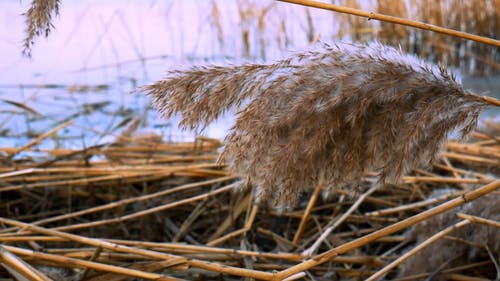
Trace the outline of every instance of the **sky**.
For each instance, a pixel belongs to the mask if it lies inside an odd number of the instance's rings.
[[[262,1],[263,5],[243,7],[247,9],[249,20],[241,20],[236,1],[201,1],[117,0],[61,0],[60,15],[53,20],[54,29],[48,38],[37,38],[32,53],[32,59],[21,56],[21,48],[26,26],[23,14],[28,8],[30,1],[1,0],[0,8],[0,84],[77,82],[86,83],[90,81],[96,83],[105,82],[108,74],[99,70],[98,76],[94,73],[82,73],[77,70],[92,69],[102,66],[143,59],[154,61],[158,57],[168,57],[168,67],[172,67],[200,63],[199,59],[206,58],[208,62],[217,61],[223,63],[228,57],[233,64],[240,59],[242,52],[242,30],[246,29],[250,30],[249,39],[253,54],[259,55],[259,43],[267,48],[267,59],[277,58],[283,53],[302,49],[307,46],[304,7],[282,3],[274,3],[279,9],[272,8],[260,27],[253,16],[274,1]],[[331,29],[331,17],[327,11],[315,10],[313,14],[315,21],[326,24],[317,26],[319,34],[321,28]],[[283,44],[282,20],[288,13],[298,15],[287,19],[286,32],[292,44],[284,49]],[[222,34],[217,33],[217,20]],[[154,73],[152,79],[156,79],[159,73]],[[130,75],[137,75],[142,73],[130,73]],[[266,32],[259,32],[261,27]]]
[[[21,51],[22,41],[24,37],[25,23],[22,14],[27,9],[26,4],[30,1],[18,1],[4,0],[0,5],[0,84],[37,83],[88,83],[87,78],[94,83],[106,82],[106,73],[101,71],[96,75],[89,73],[78,73],[78,70],[114,64],[121,62],[164,55],[180,60],[188,50],[195,51],[196,42],[203,39],[196,36],[198,29],[204,30],[200,20],[205,16],[192,14],[203,10],[196,8],[199,3],[193,3],[178,5],[175,0],[170,6],[160,1],[130,1],[124,0],[89,1],[63,0],[59,16],[53,21],[55,27],[48,38],[37,38],[32,53],[31,59],[22,56]]]

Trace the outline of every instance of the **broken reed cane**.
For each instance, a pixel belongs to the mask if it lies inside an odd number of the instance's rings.
[[[237,120],[225,140],[225,145],[219,161],[228,165],[228,169],[241,177],[241,186],[255,186],[258,200],[273,200],[278,208],[293,205],[301,191],[320,185],[354,189],[361,185],[367,172],[376,171],[379,183],[397,183],[401,176],[417,166],[430,164],[438,154],[451,131],[458,129],[463,138],[475,128],[480,111],[487,105],[499,106],[500,102],[494,98],[477,96],[465,90],[452,74],[443,67],[427,63],[398,49],[375,42],[368,44],[345,43],[322,47],[270,64],[248,64],[233,66],[202,66],[168,72],[166,78],[144,88],[164,117],[168,118],[175,114],[182,114],[181,127],[200,130],[231,109],[236,109]]]

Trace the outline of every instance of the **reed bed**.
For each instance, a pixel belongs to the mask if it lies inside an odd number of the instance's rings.
[[[227,12],[225,1],[211,1],[208,7],[204,7],[207,11],[207,24],[211,29],[213,35],[210,40],[215,48],[219,51],[215,56],[265,60],[292,49],[303,49],[306,43],[314,43],[318,41],[343,40],[366,42],[376,39],[393,46],[401,46],[405,52],[417,54],[429,61],[438,62],[459,68],[462,73],[481,75],[498,73],[500,54],[497,47],[471,43],[462,39],[404,26],[335,13],[327,15],[312,9],[271,1],[239,0],[234,11]],[[330,3],[347,8],[361,9],[367,13],[371,12],[413,20],[497,40],[500,24],[500,6],[497,0],[478,0],[471,2],[455,0],[423,1],[395,1],[381,0],[373,1],[339,0]],[[29,55],[35,39],[40,36],[48,35],[57,25],[55,18],[64,2],[59,0],[44,1],[34,0],[25,14],[27,24],[23,48],[25,54]]]
[[[173,72],[171,77],[147,88],[166,115],[182,112],[184,127],[199,128],[211,122],[231,106],[245,104],[245,98],[251,98],[223,149],[220,141],[201,137],[192,143],[169,143],[154,135],[137,137],[127,130],[111,144],[79,149],[36,149],[38,143],[73,122],[65,122],[31,140],[25,146],[0,148],[0,278],[24,280],[293,280],[379,280],[492,280],[500,275],[498,206],[499,196],[500,132],[498,123],[486,123],[482,130],[474,130],[480,109],[488,103],[498,105],[498,100],[474,95],[465,91],[446,70],[425,64],[390,47],[354,44],[349,47],[327,47],[325,52],[312,52],[272,65],[246,65],[239,67],[209,67]],[[381,32],[410,39],[402,45],[434,60],[436,44],[426,54],[421,35],[398,28]],[[259,9],[242,2],[239,19],[250,24],[256,19],[260,36],[265,28],[266,16],[274,5]],[[353,26],[352,38],[362,41],[368,25],[358,18],[349,18],[348,25]],[[457,128],[474,137],[468,143],[444,142],[450,131]],[[49,1],[53,6],[37,8],[48,16],[38,25],[48,34],[51,14],[57,13],[59,1]],[[473,14],[473,27],[486,26],[485,33],[496,29],[489,25],[496,11],[483,18],[482,13]],[[417,12],[429,19],[443,19],[442,7],[432,10],[430,1]],[[312,69],[342,71],[340,76],[300,77]],[[243,25],[241,36],[245,56],[249,57],[252,49],[249,30]],[[220,46],[224,45],[216,1],[211,4]],[[306,9],[308,41],[317,41],[312,15]],[[289,154],[266,154],[264,149],[281,147],[295,144]],[[341,144],[333,161],[316,161],[317,155],[327,155],[337,143]],[[313,135],[325,129],[325,124],[338,124],[330,135]],[[443,44],[439,60],[448,62],[449,45]],[[255,196],[263,200],[276,199],[280,209],[254,200]],[[228,162],[228,168],[216,161],[221,150],[230,148],[221,158]],[[259,37],[261,57],[266,59],[265,38]],[[342,94],[330,95],[331,83],[332,77]],[[283,101],[278,93],[291,87],[294,91]],[[281,130],[263,130],[263,119]],[[372,87],[381,81],[389,81],[395,92],[388,92],[385,84]],[[280,86],[291,71],[296,79]],[[418,169],[421,163],[433,164],[430,170]],[[393,13],[405,13],[403,5],[398,5]],[[249,188],[241,190],[241,180],[249,182]],[[344,5],[361,6],[355,1],[343,1]],[[491,0],[479,9],[489,11]],[[470,50],[460,45],[460,56]],[[220,86],[238,86],[240,92]],[[368,136],[368,151],[361,136]],[[36,153],[36,158],[15,156]],[[364,72],[367,65],[377,72]],[[379,0],[379,11],[387,6]],[[414,12],[407,9],[405,17]],[[285,25],[280,26],[286,37]],[[495,57],[496,51],[487,54]]]
[[[484,280],[496,277],[495,258],[499,252],[498,213],[483,211],[498,200],[500,152],[498,123],[487,123],[486,127],[473,133],[473,139],[469,143],[448,142],[444,151],[429,171],[417,170],[402,178],[402,183],[382,186],[375,190],[362,189],[358,195],[343,189],[331,189],[327,195],[322,187],[303,191],[294,207],[279,211],[266,205],[254,203],[251,190],[234,192],[236,177],[216,163],[220,141],[201,137],[191,143],[168,143],[130,136],[120,136],[115,144],[82,150],[60,149],[37,150],[35,146],[25,148],[23,152],[36,151],[46,156],[33,159],[16,160],[11,156],[22,152],[17,148],[2,148],[3,164],[0,168],[0,249],[1,277],[16,276],[22,280],[238,280],[245,277],[260,280],[282,280],[287,277],[315,280],[331,279],[352,280],[365,279],[415,247],[413,240],[421,242],[454,223],[471,224],[468,234],[481,227],[490,236],[480,239],[452,232],[438,240],[438,245],[452,239],[462,251],[453,253],[462,258],[419,271],[416,265],[410,275],[396,277],[405,263],[388,272],[387,278],[401,280],[419,280],[425,276],[433,275],[450,280]],[[357,244],[350,251],[324,260],[319,253],[348,246],[383,229],[392,227],[407,218],[417,218],[442,203],[441,211],[450,210],[441,222],[439,216],[431,216],[405,232],[390,232],[378,238]],[[449,204],[486,187],[489,195],[476,201],[491,203],[474,205],[474,200],[458,211],[466,214],[455,221]],[[322,261],[304,270],[292,271],[297,267],[315,260]],[[415,257],[425,260],[426,251],[418,250]],[[430,195],[434,190],[447,188],[447,193]],[[462,253],[477,253],[470,258]],[[367,174],[365,180],[369,183],[371,174]],[[467,214],[483,218],[472,219]]]

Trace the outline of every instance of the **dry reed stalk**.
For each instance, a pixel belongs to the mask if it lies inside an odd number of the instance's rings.
[[[457,192],[455,193],[446,194],[444,195],[436,198],[432,198],[422,201],[395,207],[379,210],[364,214],[367,216],[383,216],[400,212],[417,208],[420,208],[451,199],[464,193],[465,192]]]
[[[38,271],[15,255],[7,250],[4,246],[0,245],[0,265],[4,267],[18,280],[24,280],[47,281],[52,281],[42,273]]]
[[[13,225],[44,234],[64,238],[76,242],[90,245],[118,252],[136,254],[158,260],[167,261],[171,261],[170,265],[180,264],[184,264],[186,263],[192,266],[200,268],[238,276],[257,278],[266,280],[270,280],[274,274],[270,273],[226,266],[222,266],[219,264],[206,262],[201,260],[191,259],[186,259],[182,257],[162,253],[155,251],[125,246],[98,239],[85,237],[40,227],[0,217],[0,222],[11,225]],[[164,278],[170,278],[166,276],[161,276]]]
[[[48,182],[39,182],[26,184],[8,185],[0,188],[0,193],[23,189],[29,189],[44,188],[48,186],[56,187],[73,186],[87,186],[93,183],[104,183],[108,184],[113,181],[126,179],[130,182],[139,181],[137,182],[142,182],[147,179],[153,180],[167,177],[176,174],[180,175],[182,174],[190,176],[203,176],[214,174],[210,171],[206,170],[198,170],[202,168],[219,167],[215,164],[197,164],[195,165],[169,166],[171,167],[147,169],[143,166],[141,170],[129,171],[101,171],[106,174],[102,176],[98,175],[92,177],[92,173],[85,174],[85,169],[80,169],[84,174],[77,174],[77,179],[59,180]],[[216,172],[215,175],[226,174],[225,172],[221,173]]]
[[[375,185],[360,196],[352,206],[336,220],[332,220],[327,224],[327,228],[325,230],[315,242],[309,248],[305,250],[302,254],[308,257],[313,256],[316,252],[319,247],[330,233],[334,230],[347,219],[349,215],[351,215],[368,196],[374,192],[379,187]]]
[[[272,253],[233,249],[229,248],[221,248],[205,246],[191,245],[183,243],[169,243],[108,239],[107,241],[118,244],[153,249],[157,251],[170,253],[171,254],[187,256],[202,255],[207,259],[211,254],[214,258],[224,256],[228,258],[243,257],[247,257],[278,260],[290,262],[299,262],[305,258],[304,255],[285,252]],[[365,264],[372,264],[378,266],[382,266],[386,263],[376,256],[353,256],[345,255],[333,259],[332,262],[337,263],[348,263],[360,265]],[[1,237],[0,241],[10,243],[30,241],[45,242],[51,242],[70,241],[64,238],[51,236],[19,236],[15,237]],[[48,252],[56,254],[64,253],[66,257],[82,259],[86,259],[92,256],[96,252],[89,249],[75,248],[70,249],[58,250],[49,249]],[[102,253],[101,257],[118,258],[119,255],[115,253]],[[139,259],[144,258],[138,255],[128,255],[126,256],[122,254],[120,257],[124,258]]]
[[[23,43],[23,54],[27,56],[31,56],[31,49],[34,43],[35,38],[43,35],[46,37],[48,36],[53,26],[51,22],[53,16],[59,13],[60,0],[32,0],[31,5],[27,12],[25,13],[27,24],[26,36]]]
[[[234,222],[248,207],[252,202],[253,201],[250,194],[249,194],[245,196],[245,197],[238,201],[238,203],[232,209],[232,210],[225,220],[220,225],[216,230],[208,239],[208,241],[213,241],[221,236]]]
[[[275,275],[275,280],[279,280],[321,264],[339,255],[358,248],[380,238],[396,232],[418,223],[449,210],[455,208],[492,192],[500,188],[500,180],[496,180],[496,181],[469,192],[461,196],[421,213],[398,222],[357,239],[348,242],[305,261],[297,265],[281,271]]]
[[[113,209],[123,207],[126,205],[143,201],[150,200],[157,198],[161,196],[165,196],[173,193],[207,185],[215,184],[221,182],[227,181],[233,179],[234,177],[230,176],[228,177],[224,177],[212,180],[198,182],[184,185],[150,194],[125,199],[83,210],[52,217],[32,222],[31,224],[36,225],[41,225],[62,220],[64,220],[94,213],[95,212],[101,212],[109,209]],[[0,237],[4,233],[10,232],[15,230],[15,228],[8,229],[7,228],[0,231]]]
[[[367,41],[366,34],[363,30],[370,30],[370,23],[360,17],[354,16],[348,16],[344,19],[338,18],[336,22],[338,23],[339,27],[337,34],[338,38],[352,38],[356,42],[360,42]],[[355,0],[342,0],[338,1],[340,5],[355,9],[359,9],[360,5],[359,1]]]
[[[441,239],[450,233],[461,227],[465,226],[472,221],[466,220],[462,220],[462,221],[451,226],[450,226],[443,230],[437,233],[428,239],[424,241],[417,246],[413,248],[409,251],[395,260],[391,263],[368,278],[366,281],[372,281],[377,280],[402,263],[423,249],[439,239]]]
[[[248,232],[251,228],[254,221],[257,213],[258,211],[258,205],[254,204],[253,204],[248,214],[245,224],[243,228],[232,232],[225,235],[216,239],[212,240],[205,245],[210,246],[215,246],[227,240],[236,236],[243,235]]]
[[[362,10],[325,3],[315,1],[303,0],[278,0],[278,1],[296,4],[311,7],[334,11],[336,12],[349,14],[367,18],[370,20],[373,19],[417,28],[453,36],[494,46],[500,47],[500,41],[495,39],[476,35],[470,33],[457,31],[439,26],[411,20],[377,13],[364,11]]]
[[[28,149],[32,147],[40,142],[56,133],[58,131],[66,127],[71,125],[73,122],[73,120],[71,120],[57,126],[49,131],[42,134],[27,144],[15,150],[10,152],[6,157],[11,158],[20,152]]]
[[[314,191],[309,200],[307,206],[305,210],[298,228],[294,236],[292,243],[296,245],[298,244],[300,237],[301,236],[303,232],[310,215],[311,211],[315,204],[320,192],[321,192],[324,187],[325,186],[318,185],[314,190]]]
[[[186,204],[202,200],[215,195],[222,193],[227,192],[234,188],[235,184],[231,184],[210,192],[187,198],[174,202],[154,207],[122,216],[118,216],[113,218],[108,219],[96,220],[90,222],[61,226],[53,229],[64,231],[89,228],[104,225],[116,223],[121,223],[125,221],[135,219],[177,207]]]
[[[401,266],[400,276],[412,275],[424,272],[433,272],[440,266],[449,262],[446,267],[466,264],[476,259],[481,255],[485,254],[484,250],[473,248],[464,243],[457,241],[441,239],[413,256]],[[452,212],[447,212],[432,218],[415,227],[409,232],[408,236],[415,240],[419,244],[426,240],[438,229],[452,225],[457,221],[454,213],[461,212],[474,216],[496,221],[500,221],[500,208],[498,201],[500,197],[494,194],[489,194],[457,209]],[[460,239],[483,245],[487,245],[497,253],[500,253],[500,231],[489,225],[478,224],[468,226],[456,231],[454,235]],[[442,276],[435,280],[445,280]],[[466,215],[463,221],[469,221]]]
[[[159,274],[151,273],[122,267],[99,263],[67,257],[59,255],[48,254],[46,253],[23,249],[15,247],[9,246],[3,246],[11,251],[20,255],[50,261],[60,265],[71,266],[78,268],[92,269],[107,272],[111,272],[139,278],[150,280],[177,281],[178,279],[163,275]],[[34,280],[51,280],[49,279],[31,279]]]
[[[498,228],[500,228],[500,222],[495,221],[488,219],[483,218],[476,216],[469,215],[461,213],[457,213],[456,216],[459,218],[473,222],[490,226]]]
[[[411,169],[433,161],[450,132],[458,128],[465,137],[475,127],[480,110],[488,103],[483,98],[466,92],[452,75],[443,68],[428,64],[399,50],[378,43],[362,44],[344,44],[328,46],[268,65],[249,64],[238,66],[215,66],[195,67],[189,70],[169,72],[166,78],[144,88],[165,118],[182,113],[181,128],[202,129],[232,107],[239,110],[236,123],[226,138],[220,162],[228,165],[229,170],[241,176],[244,186],[256,186],[258,198],[262,200],[273,199],[278,206],[283,207],[294,203],[300,191],[322,184],[329,186],[359,186],[367,172],[375,170],[381,183],[397,183],[402,176]]]

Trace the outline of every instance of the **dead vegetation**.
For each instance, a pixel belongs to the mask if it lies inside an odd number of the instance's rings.
[[[348,246],[351,250],[325,261],[316,256],[322,263],[297,272],[299,276],[319,280],[337,278],[343,280],[364,279],[396,258],[413,244],[410,237],[390,231],[376,240],[370,236],[383,228],[392,227],[402,220],[421,216],[426,209],[446,202],[440,211],[451,209],[449,203],[466,198],[469,191],[487,188],[491,192],[499,187],[498,173],[500,149],[496,124],[492,123],[487,129],[473,133],[475,140],[465,144],[449,142],[431,171],[416,170],[396,185],[384,185],[376,190],[357,197],[341,189],[332,189],[334,196],[321,198],[321,188],[302,192],[297,206],[281,212],[253,203],[251,190],[234,193],[236,177],[216,164],[218,141],[202,138],[193,143],[136,142],[130,138],[128,146],[95,147],[82,150],[55,149],[43,151],[45,159],[16,159],[11,156],[23,152],[16,148],[2,148],[0,152],[12,162],[0,168],[0,220],[1,264],[15,274],[39,276],[35,280],[48,280],[49,276],[62,276],[66,280],[133,280],[139,278],[154,280],[208,280],[212,279],[231,280],[247,277],[263,280],[281,280],[292,267],[311,263],[307,255]],[[419,280],[422,276],[446,274],[447,278],[492,278],[496,275],[494,258],[500,251],[492,239],[474,239],[457,231],[458,239],[451,240],[465,248],[472,242],[478,259],[460,259],[419,272],[414,278],[407,275],[402,280]],[[458,211],[496,220],[496,212],[473,212],[474,201]],[[427,228],[417,236],[419,242],[447,226],[447,220],[432,229]],[[493,225],[484,226],[479,222],[471,222],[473,229],[487,229],[486,233],[498,236],[498,229]],[[453,192],[429,199],[428,194],[444,185]],[[476,204],[499,200],[499,192],[493,192]],[[118,162],[98,156],[110,154],[121,159],[127,159],[127,163]],[[388,274],[391,280],[398,273],[397,269]],[[6,277],[7,271],[0,271],[0,276]],[[426,220],[430,223],[443,217]],[[488,255],[486,244],[494,257]],[[489,203],[480,206],[488,209]],[[457,210],[450,210],[449,217]]]
[[[486,260],[491,259],[492,262],[490,270],[493,272],[497,270],[498,262],[500,251],[500,232],[494,225],[482,224],[471,224],[464,226],[456,226],[456,229],[449,235],[433,243],[402,264],[401,270],[398,275],[402,277],[427,273],[431,273],[435,276],[433,280],[448,280],[449,276],[445,273],[446,269],[468,264],[482,260]],[[440,230],[458,223],[464,217],[457,217],[456,213],[463,213],[474,216],[488,219],[493,221],[500,222],[500,205],[498,204],[499,196],[494,194],[490,194],[450,212],[444,213],[426,221],[415,227],[407,234],[409,238],[415,240],[417,245],[421,244],[434,234],[439,228]],[[493,261],[497,262],[496,266]]]
[[[487,127],[472,133],[474,139],[468,143],[447,142],[442,153],[436,154],[450,130],[460,127],[466,135],[474,128],[477,113],[486,101],[464,91],[445,70],[426,65],[420,70],[389,60],[379,53],[373,58],[346,53],[344,47],[333,46],[328,50],[334,54],[330,57],[320,50],[272,65],[249,65],[238,67],[211,67],[173,73],[173,77],[150,88],[167,114],[183,111],[186,127],[202,127],[231,106],[246,105],[223,155],[230,169],[217,164],[220,141],[202,138],[193,143],[170,143],[161,141],[157,135],[144,137],[127,130],[113,144],[77,149],[36,149],[38,144],[72,122],[64,123],[33,139],[22,147],[0,147],[0,277],[28,280],[239,280],[245,278],[264,280],[290,280],[302,278],[310,280],[352,280],[386,278],[392,280],[446,279],[451,280],[487,280],[498,278],[498,213],[495,208],[499,198],[500,137],[497,123],[486,123]],[[482,52],[487,54],[483,62],[496,69],[497,50],[485,52],[465,43],[449,45],[432,39],[419,41],[420,35],[405,37],[406,29],[394,28],[385,34],[395,33],[411,41],[402,43],[404,48],[418,48],[424,56],[463,66],[464,56],[470,58],[468,65],[474,65]],[[460,12],[460,19],[487,27],[485,33],[496,29],[490,23],[497,21],[498,9],[486,9],[494,1],[485,1],[473,18],[462,17],[475,7]],[[267,191],[252,189],[234,193],[240,171],[251,174]],[[336,173],[328,175],[325,167],[311,161],[339,142],[344,146],[328,163]],[[265,198],[298,203],[281,212],[252,201],[254,194],[260,193]],[[316,76],[321,68],[347,71],[332,80],[341,82],[333,89],[350,91],[334,95],[326,91],[328,75]],[[434,1],[429,1],[421,14],[433,18],[449,18],[432,9]],[[377,75],[388,77],[396,92],[386,92]],[[178,82],[177,95],[162,96],[172,81]],[[314,22],[309,13],[308,32],[310,41],[315,41]],[[413,169],[410,175],[402,175],[423,162],[433,166],[430,170]],[[442,186],[452,192],[436,197],[428,195]],[[455,249],[472,254],[438,255],[446,249]],[[342,187],[347,183],[360,186],[358,195]],[[434,260],[430,266],[412,267],[414,261]],[[326,123],[337,124],[331,134],[322,134]],[[404,60],[411,59],[389,47],[382,47]],[[364,40],[367,26],[352,31]],[[250,53],[252,41],[243,31],[242,36]],[[282,80],[286,73],[297,73],[288,84]],[[287,176],[307,178],[299,184],[289,180]],[[267,179],[264,173],[272,172],[285,176]],[[287,96],[281,93],[291,88],[302,90]],[[363,72],[366,65],[378,70],[375,74]],[[356,83],[356,78],[368,78],[372,83]],[[306,90],[314,83],[320,86],[317,92]],[[276,180],[282,184],[277,194],[273,189]],[[351,48],[358,51],[369,47],[355,44]],[[355,66],[353,73],[343,69],[343,65]],[[58,9],[56,0],[54,8],[45,10],[49,15]],[[279,153],[283,147],[297,153]],[[398,232],[413,226],[411,234]],[[382,178],[380,186],[372,187],[377,178]],[[365,23],[350,19],[350,26]],[[258,103],[244,104],[245,97]],[[271,94],[263,97],[260,90],[265,89]],[[212,13],[219,14],[214,1]],[[404,7],[398,6],[396,12],[404,13]],[[369,135],[368,145],[360,140]],[[286,23],[280,27],[286,37]],[[340,64],[329,64],[340,57]],[[399,71],[390,73],[389,65]],[[267,11],[258,21],[264,22]],[[39,156],[30,158],[30,151]],[[390,101],[402,107],[391,106]]]

